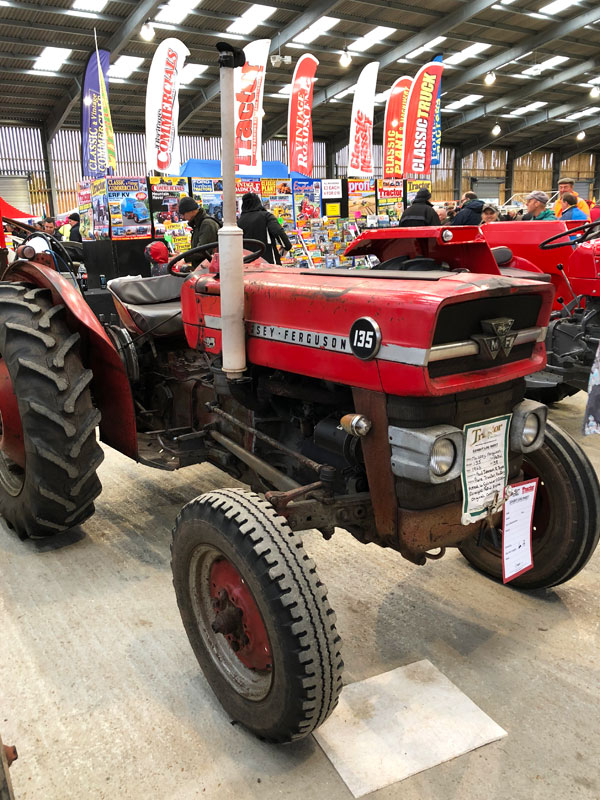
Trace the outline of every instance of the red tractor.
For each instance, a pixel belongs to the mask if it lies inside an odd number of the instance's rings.
[[[523,590],[555,586],[577,575],[592,555],[599,538],[600,489],[593,467],[574,441],[546,419],[546,407],[525,397],[525,377],[545,367],[544,341],[555,292],[549,283],[502,273],[479,229],[406,229],[376,233],[381,267],[370,271],[281,268],[260,259],[264,245],[248,240],[242,269],[242,232],[235,224],[233,137],[223,148],[224,224],[219,233],[218,252],[196,271],[149,278],[119,278],[108,283],[121,323],[101,325],[75,288],[56,272],[52,254],[21,250],[22,258],[2,270],[0,286],[0,512],[20,536],[49,536],[85,521],[93,512],[100,485],[95,472],[103,456],[94,431],[108,445],[144,464],[170,470],[207,461],[252,488],[211,491],[186,504],[177,518],[172,543],[173,582],[186,632],[204,673],[228,713],[264,739],[281,742],[304,737],[326,719],[336,705],[342,682],[340,639],[324,588],[297,532],[316,528],[328,539],[340,525],[362,542],[388,547],[418,566],[441,557],[447,547],[457,547],[476,570],[502,581],[502,508],[507,484],[535,477],[539,481],[533,519],[533,567],[512,582]],[[222,100],[226,112],[233,100],[233,68],[243,64],[243,52],[224,44],[221,49]],[[486,449],[490,432],[499,431],[493,452]],[[234,133],[225,116],[221,129]]]

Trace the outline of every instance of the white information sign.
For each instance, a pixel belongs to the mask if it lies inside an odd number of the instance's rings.
[[[323,179],[321,182],[322,199],[342,199],[342,183],[341,179]]]
[[[503,582],[506,583],[527,571],[533,567],[532,544],[532,525],[538,478],[528,481],[511,485],[506,490],[506,501],[504,507],[502,550]]]
[[[464,457],[462,475],[463,503],[461,523],[467,525],[485,518],[491,505],[498,506],[502,501],[508,473],[508,441],[510,422],[512,415],[508,414],[464,426]]]

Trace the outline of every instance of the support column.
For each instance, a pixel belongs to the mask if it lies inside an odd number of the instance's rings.
[[[336,154],[334,145],[332,140],[328,139],[325,143],[326,149],[326,178],[337,178]]]
[[[596,203],[600,205],[600,150],[597,150],[594,154],[595,163],[594,170],[594,175],[593,190],[592,194],[596,199]]]
[[[52,159],[50,143],[48,136],[47,126],[41,127],[41,135],[46,181],[50,191],[48,197],[51,216],[55,217],[58,212],[58,199],[54,169]]]
[[[457,148],[455,148],[454,153],[453,187],[454,199],[459,202],[462,195],[462,152]]]
[[[513,189],[514,183],[514,160],[513,150],[507,150],[507,155],[505,173],[505,190],[504,203],[508,202],[509,198],[513,195],[514,191]]]
[[[552,193],[558,191],[558,182],[560,175],[561,158],[560,151],[552,151],[552,184],[551,189]]]

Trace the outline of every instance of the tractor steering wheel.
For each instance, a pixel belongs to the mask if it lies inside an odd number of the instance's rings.
[[[569,245],[573,246],[590,240],[596,237],[600,232],[600,220],[594,222],[586,223],[582,225],[560,233],[548,238],[539,244],[539,248],[545,250],[555,249]],[[566,238],[571,236],[579,231],[583,232],[580,235],[573,238]]]
[[[168,262],[167,267],[170,274],[181,277],[185,277],[192,271],[191,267],[186,270],[174,271],[173,266],[180,261],[196,254],[203,253],[205,258],[211,258],[211,253],[207,252],[214,249],[218,250],[218,242],[214,242],[193,248],[178,255],[173,258]],[[243,257],[243,264],[251,263],[265,253],[266,246],[262,241],[254,239],[243,239],[243,246],[249,245],[257,248]]]
[[[24,245],[31,240],[38,237],[42,238],[46,243],[50,251],[55,250],[65,264],[66,267],[76,281],[77,277],[75,266],[72,257],[64,246],[61,241],[50,235],[42,231],[36,231],[31,233],[24,239],[23,244]],[[57,266],[57,271],[60,271]]]

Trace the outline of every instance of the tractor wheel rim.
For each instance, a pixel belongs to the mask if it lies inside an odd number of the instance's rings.
[[[12,496],[17,496],[23,488],[25,475],[25,454],[21,419],[9,372],[5,361],[0,356],[0,486]]]
[[[196,548],[190,561],[189,578],[189,591],[197,627],[211,658],[221,674],[238,694],[251,701],[260,701],[270,692],[273,674],[271,650],[265,625],[249,587],[237,569],[221,552],[209,545],[201,545]]]

